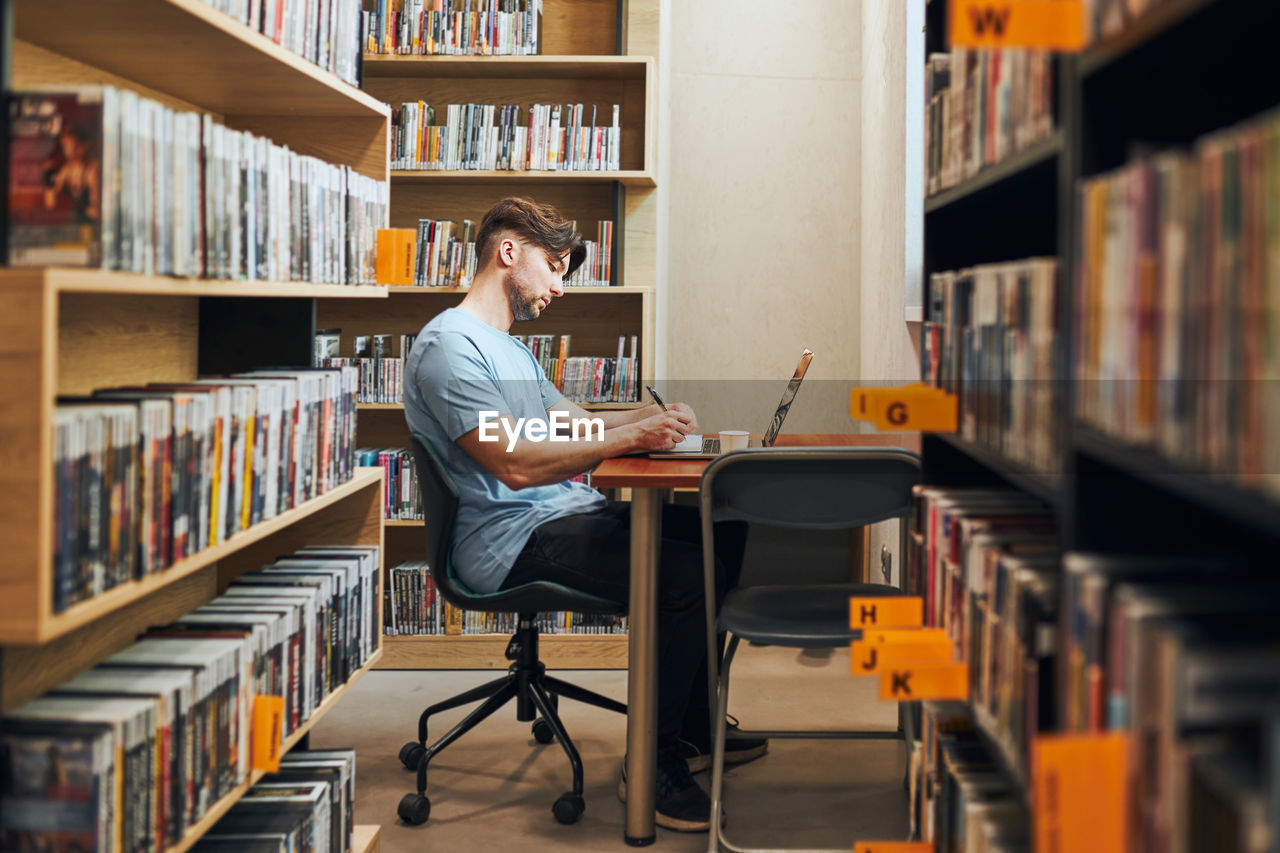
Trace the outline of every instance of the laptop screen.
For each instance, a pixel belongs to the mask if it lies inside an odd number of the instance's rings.
[[[772,447],[775,441],[807,370],[813,354],[807,347],[802,354],[792,377],[788,383],[780,402],[766,431],[762,440],[762,447]]]

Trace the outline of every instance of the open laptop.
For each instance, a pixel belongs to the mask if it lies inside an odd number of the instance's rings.
[[[813,355],[807,347],[802,354],[796,368],[766,429],[761,440],[751,439],[749,447],[769,447],[773,445],[804,377]],[[689,434],[677,447],[667,451],[656,451],[648,453],[649,458],[712,458],[720,454],[720,436],[704,436],[697,434]]]

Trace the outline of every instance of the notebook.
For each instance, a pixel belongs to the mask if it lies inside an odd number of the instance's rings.
[[[802,354],[793,375],[787,384],[781,399],[761,439],[751,439],[749,447],[772,447],[775,441],[807,370],[813,354],[807,347]],[[649,452],[649,458],[680,458],[691,459],[712,458],[720,454],[720,436],[703,436],[699,434],[688,434],[681,443],[671,450]]]

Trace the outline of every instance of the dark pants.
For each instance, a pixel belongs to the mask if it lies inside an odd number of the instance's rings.
[[[681,736],[705,747],[709,742],[704,593],[699,509],[695,507],[663,504],[658,586],[658,750],[673,749]],[[551,581],[626,605],[629,599],[631,513],[629,503],[610,502],[602,511],[559,518],[536,527],[502,586],[503,590],[536,580]],[[715,541],[718,605],[726,590],[736,584],[744,552],[747,530],[745,522],[725,522],[716,524]]]

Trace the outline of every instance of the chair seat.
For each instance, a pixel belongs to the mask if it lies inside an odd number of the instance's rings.
[[[861,638],[861,630],[850,627],[849,598],[854,597],[896,596],[903,594],[899,588],[882,584],[861,584],[851,583],[796,586],[762,586],[734,589],[727,596],[719,617],[719,626],[746,640],[759,644],[804,648],[821,648],[842,646]]]
[[[497,612],[525,613],[567,611],[597,614],[626,614],[626,607],[620,603],[592,595],[579,590],[548,581],[537,581],[490,593],[479,593],[469,590],[457,579],[452,580],[452,589],[444,590],[445,598],[463,609]]]

